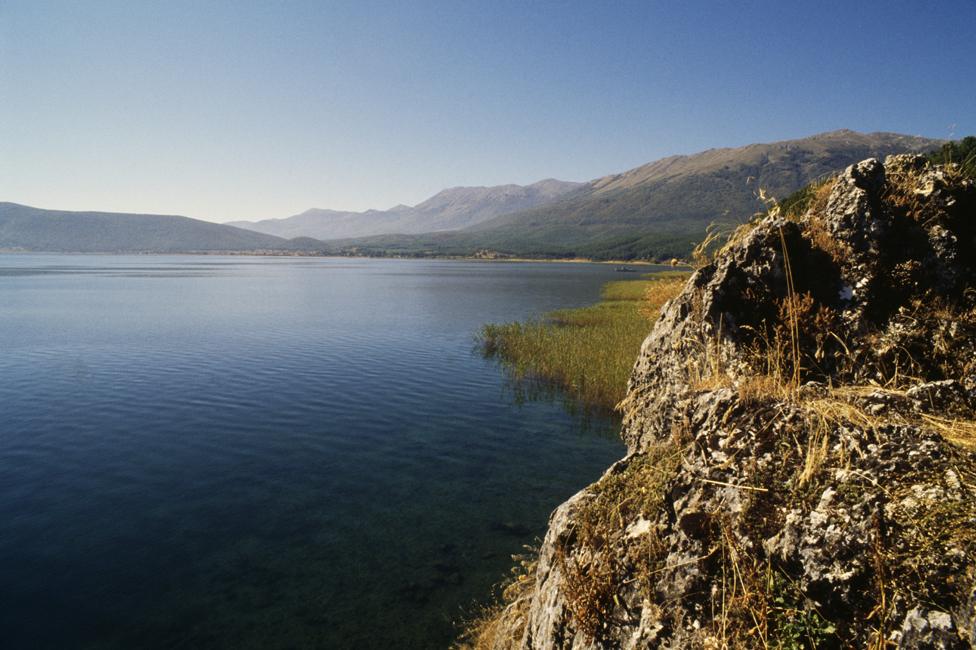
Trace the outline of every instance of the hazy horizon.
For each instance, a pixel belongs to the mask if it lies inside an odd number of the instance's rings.
[[[153,6],[116,3],[11,2],[0,6],[0,150],[0,200],[53,209],[177,214],[219,222],[287,217],[314,208],[355,211],[416,204],[448,187],[533,183],[546,178],[583,182],[671,155],[796,138],[843,128],[948,138],[976,133],[976,112],[969,96],[976,73],[963,64],[974,52],[966,30],[976,17],[976,4],[954,1],[931,7],[835,4],[793,8],[770,3],[729,6],[626,3],[609,8],[595,5],[492,3],[395,5],[291,3],[283,7],[180,3]],[[845,48],[829,48],[825,33]]]

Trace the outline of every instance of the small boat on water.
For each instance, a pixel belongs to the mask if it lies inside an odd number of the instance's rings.
[[[616,272],[625,272],[632,273],[637,271],[635,270],[625,266],[617,266],[615,269]]]

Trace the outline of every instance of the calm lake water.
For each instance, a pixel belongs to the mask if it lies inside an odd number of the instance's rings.
[[[0,255],[0,646],[7,648],[444,648],[454,636],[454,622],[487,596],[511,565],[510,555],[543,534],[550,510],[600,474],[624,450],[608,421],[586,429],[556,401],[516,404],[501,369],[478,354],[473,339],[482,323],[513,320],[595,301],[602,283],[622,277],[606,265],[178,256]]]

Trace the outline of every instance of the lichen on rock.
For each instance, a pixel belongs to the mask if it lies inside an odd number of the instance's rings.
[[[844,647],[967,648],[976,645],[976,286],[976,187],[951,166],[934,166],[915,156],[897,156],[853,164],[835,179],[825,202],[789,219],[775,211],[741,228],[666,307],[642,346],[622,405],[628,456],[555,511],[527,587],[495,620],[491,638],[474,639],[475,646],[499,648],[603,648]]]

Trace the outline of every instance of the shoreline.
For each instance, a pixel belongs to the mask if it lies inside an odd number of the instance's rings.
[[[506,257],[490,258],[474,256],[431,255],[427,256],[398,256],[318,254],[314,253],[279,251],[272,252],[246,251],[175,251],[171,252],[151,251],[52,251],[0,249],[0,255],[79,255],[102,256],[179,256],[183,255],[202,256],[253,257],[291,257],[337,259],[396,260],[439,260],[496,263],[555,263],[598,264],[624,266],[659,267],[666,267],[678,270],[690,270],[691,264],[683,260],[677,260],[677,264],[667,261],[629,260],[609,259],[605,260],[575,257],[549,258],[515,257]]]

